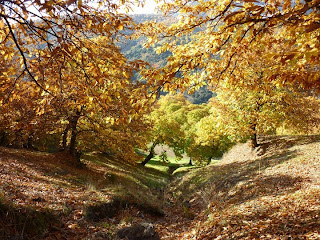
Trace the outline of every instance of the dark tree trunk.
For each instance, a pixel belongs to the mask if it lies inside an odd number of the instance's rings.
[[[255,132],[252,139],[252,144],[254,148],[258,147],[259,145],[257,141],[257,135]]]
[[[69,124],[68,124],[63,133],[62,140],[62,150],[66,150],[67,148],[67,138],[70,127]]]
[[[6,135],[4,131],[2,132],[0,132],[0,146],[7,146],[8,144],[7,140],[6,139]]]
[[[33,145],[33,141],[34,133],[30,133],[27,140],[27,148],[30,149],[35,149],[35,147]]]
[[[144,161],[141,162],[141,165],[145,166],[154,156],[154,152],[150,151],[149,153],[144,160]]]
[[[70,142],[70,146],[69,151],[72,156],[76,156],[77,154],[76,147],[76,143],[77,131],[73,129],[72,129]]]
[[[78,121],[81,115],[81,109],[80,112],[77,108],[75,115],[71,116],[69,119],[69,123],[66,127],[62,135],[62,150],[64,150],[64,151],[68,149],[69,153],[70,154],[75,157],[78,157],[79,155],[76,148],[77,142],[76,142],[78,131],[77,132],[77,127]],[[71,136],[70,138],[69,149],[67,145],[67,140],[68,134],[71,129]]]
[[[192,160],[192,158],[190,157],[188,165],[192,166],[193,165]]]
[[[141,165],[145,166],[154,156],[155,155],[154,150],[154,149],[158,143],[156,142],[154,142],[151,147],[150,150],[149,154],[148,154],[144,160],[144,161],[141,162]]]
[[[254,148],[258,147],[259,145],[257,141],[257,137],[256,124],[253,124],[252,127],[253,134],[251,138],[252,146]]]
[[[211,162],[212,158],[213,157],[209,157],[207,163],[208,166]]]
[[[76,115],[73,116],[70,122],[71,134],[69,150],[70,154],[75,157],[77,156],[76,143],[77,133],[78,135],[77,128],[77,124],[80,117],[80,111],[77,110]]]

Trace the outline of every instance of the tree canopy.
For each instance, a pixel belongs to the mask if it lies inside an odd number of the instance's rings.
[[[127,0],[121,1],[40,1],[36,0],[14,1],[3,0],[0,7],[0,99],[1,109],[0,142],[5,145],[34,146],[36,142],[48,135],[53,136],[63,150],[67,150],[73,155],[77,155],[78,150],[98,150],[116,153],[122,158],[136,161],[135,149],[144,147],[147,142],[168,144],[180,156],[184,151],[194,158],[207,159],[226,150],[234,142],[248,137],[255,138],[257,133],[274,133],[281,124],[304,131],[318,121],[317,97],[320,92],[319,67],[320,13],[319,0],[295,1],[223,0],[193,1],[158,1],[160,11],[171,20],[137,23],[123,11],[140,2]],[[132,32],[139,32],[133,36],[147,38],[146,46],[153,46],[159,54],[167,60],[161,64],[154,59],[149,59],[129,61],[121,51],[119,41],[129,37]],[[218,96],[205,104],[197,106],[189,102],[181,95],[159,98],[161,92],[193,93],[200,89],[200,93],[205,89],[217,92]],[[142,77],[141,81],[133,81],[133,76],[138,71]],[[216,95],[203,91],[204,100]]]
[[[164,89],[189,89],[192,93],[197,88],[205,84],[215,87],[234,73],[234,69],[242,69],[241,63],[245,54],[250,53],[251,57],[246,60],[253,64],[257,55],[269,60],[279,63],[266,71],[265,80],[280,84],[287,83],[296,84],[315,91],[319,93],[319,50],[320,28],[319,19],[320,9],[318,0],[304,1],[293,1],[289,0],[279,1],[273,0],[269,1],[225,0],[210,0],[208,1],[182,1],[162,2],[160,9],[167,16],[174,14],[180,18],[178,22],[167,26],[161,23],[151,22],[141,26],[142,31],[148,36],[150,46],[161,41],[162,45],[158,51],[163,52],[168,51],[172,52],[165,67],[160,69],[148,69],[144,74],[146,78],[151,78],[160,85],[164,85]],[[190,41],[180,41],[184,37],[189,37]]]
[[[117,37],[123,34],[123,30],[132,27],[131,18],[119,12],[120,8],[129,8],[132,2],[124,1],[118,4],[108,1],[102,1],[98,3],[91,1],[51,1],[47,2],[33,1],[3,1],[0,8],[1,63],[3,61],[0,92],[1,110],[1,124],[0,128],[3,145],[30,145],[45,134],[55,134],[59,136],[61,147],[68,150],[73,155],[77,155],[77,146],[83,150],[90,149],[96,149],[118,153],[125,159],[134,161],[135,155],[134,148],[144,142],[144,136],[138,135],[139,130],[144,124],[141,116],[148,111],[148,92],[144,83],[132,83],[130,79],[134,70],[140,67],[140,62],[128,62],[115,44]]]

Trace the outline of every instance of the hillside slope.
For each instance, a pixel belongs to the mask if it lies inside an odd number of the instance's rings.
[[[166,234],[162,239],[270,239],[320,239],[320,136],[285,136],[281,137],[273,137],[262,139],[262,146],[253,152],[248,144],[240,144],[234,147],[219,163],[200,169],[195,170],[171,183],[171,187],[167,194],[169,199],[174,199],[185,214],[185,223],[179,225],[175,220],[167,224]]]
[[[163,214],[161,209],[163,190],[168,181],[168,176],[151,169],[146,170],[141,166],[137,166],[102,155],[95,154],[85,155],[82,161],[87,165],[82,170],[74,166],[70,157],[62,152],[53,154],[16,149],[0,148],[0,239],[69,239],[115,239],[115,232],[124,226],[140,222],[152,222],[154,218]]]
[[[20,150],[0,148],[0,239],[115,239],[115,234],[119,228],[141,222],[149,222],[153,223],[162,240],[193,239],[320,239],[320,136],[281,136],[261,139],[261,146],[253,152],[248,144],[238,144],[217,163],[201,168],[193,169],[181,177],[173,178],[169,184],[169,176],[153,169],[136,166],[106,156],[94,154],[86,155],[83,160],[88,166],[82,170],[72,166],[67,156],[62,153],[50,154]]]

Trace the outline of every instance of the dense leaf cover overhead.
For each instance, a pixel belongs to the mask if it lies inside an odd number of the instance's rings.
[[[161,91],[183,92],[187,89],[190,94],[206,84],[210,89],[220,93],[217,99],[220,110],[210,110],[207,117],[214,121],[214,130],[201,125],[202,116],[195,121],[188,117],[189,111],[203,111],[187,103],[187,111],[177,111],[184,119],[176,118],[172,120],[177,126],[171,134],[180,153],[193,146],[200,154],[210,151],[216,147],[220,148],[222,143],[227,147],[234,139],[231,129],[241,130],[246,136],[272,132],[285,118],[287,125],[305,126],[304,121],[314,125],[317,119],[317,100],[313,97],[320,93],[319,76],[319,44],[320,33],[319,0],[303,1],[216,0],[200,1],[179,0],[168,2],[158,0],[160,11],[171,20],[136,24],[129,15],[124,14],[122,10],[130,10],[133,4],[142,4],[137,1],[42,1],[35,0],[15,1],[3,0],[0,7],[0,33],[1,73],[0,98],[1,108],[0,143],[6,145],[33,146],[35,142],[47,135],[54,136],[64,150],[69,150],[71,154],[76,155],[77,147],[86,150],[96,149],[118,153],[125,158],[135,159],[134,148],[145,146],[149,136],[140,133],[149,128],[150,123],[144,116],[149,113],[153,102],[157,100]],[[148,64],[142,60],[127,61],[118,47],[118,40],[135,31],[138,36],[147,36],[146,46],[156,46],[158,54],[165,53],[167,64]],[[143,81],[131,81],[134,73],[139,71]],[[171,122],[166,120],[159,131],[169,131],[172,126],[166,126]],[[238,116],[233,123],[223,120],[232,118],[233,114]],[[157,125],[162,118],[161,114],[153,123]],[[165,114],[177,113],[165,108]],[[209,142],[202,137],[214,136]],[[199,130],[205,130],[200,138]],[[201,150],[200,145],[209,147]],[[296,116],[309,116],[302,119]]]
[[[106,151],[119,152],[123,156],[135,156],[133,148],[143,142],[143,137],[137,137],[138,129],[144,125],[141,120],[141,115],[148,110],[147,89],[143,83],[132,83],[130,79],[134,70],[140,68],[141,62],[128,62],[115,44],[117,37],[123,35],[123,30],[132,28],[131,18],[119,12],[120,9],[130,8],[132,2],[126,1],[116,4],[111,1],[96,1],[77,1],[3,1],[0,6],[1,66],[2,70],[0,94],[1,110],[1,142],[5,145],[31,145],[44,134],[61,135],[61,144],[64,149],[68,148],[72,154],[76,156],[76,147],[78,142],[82,149],[102,149]]]
[[[249,54],[248,63],[254,63],[257,56],[262,57],[267,61],[273,61],[279,63],[267,69],[265,80],[281,84],[293,84],[302,86],[319,92],[319,48],[320,32],[319,27],[320,9],[318,0],[305,1],[277,0],[266,1],[252,0],[220,0],[198,1],[179,0],[163,3],[160,8],[163,13],[168,16],[174,14],[179,17],[179,22],[167,26],[161,23],[151,22],[141,26],[142,32],[148,36],[150,46],[165,39],[158,52],[172,51],[172,55],[168,59],[168,65],[161,69],[150,69],[144,73],[146,78],[151,78],[168,90],[183,89],[189,88],[190,92],[202,85],[208,84],[214,87],[234,74],[235,69],[245,69],[242,63],[244,54]],[[182,41],[183,37],[190,37],[190,41]],[[240,81],[236,79],[231,83],[236,84]]]

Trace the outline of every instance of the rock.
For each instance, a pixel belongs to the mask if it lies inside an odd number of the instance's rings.
[[[92,221],[97,222],[107,217],[110,218],[114,217],[118,212],[121,208],[121,203],[119,200],[115,199],[107,203],[102,203],[94,205],[87,206],[85,211],[85,215],[88,220]]]
[[[113,234],[109,233],[110,232],[99,231],[91,235],[88,239],[89,240],[89,239],[92,240],[114,240],[114,238]]]
[[[126,227],[121,229],[117,232],[117,235],[119,239],[133,240],[160,240],[160,238],[153,225],[149,223],[142,223],[130,227]]]

